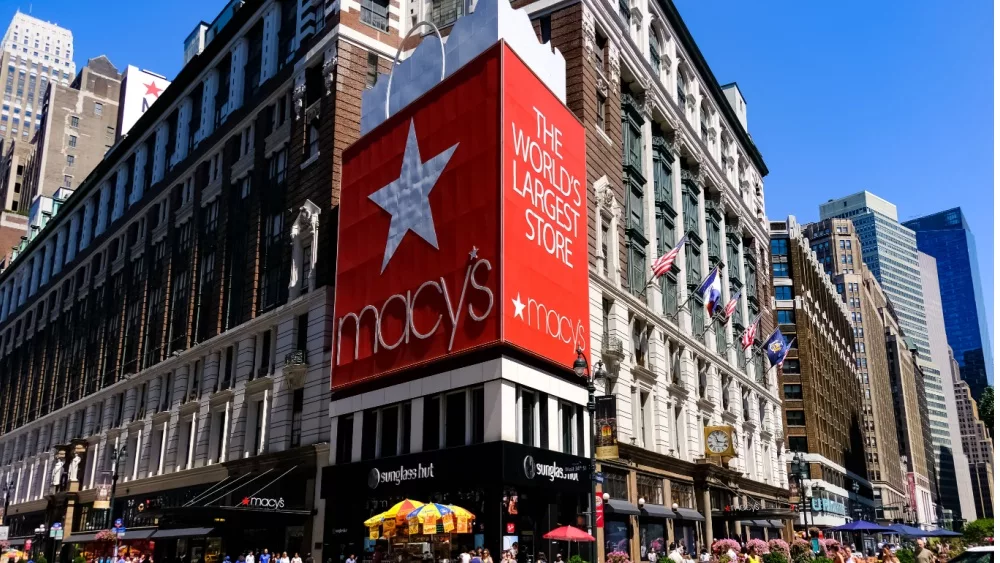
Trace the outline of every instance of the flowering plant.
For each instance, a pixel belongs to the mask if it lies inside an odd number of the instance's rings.
[[[748,552],[752,551],[754,553],[761,555],[769,553],[769,547],[767,543],[762,540],[754,538],[749,540],[745,543]]]
[[[826,538],[821,540],[821,544],[827,549],[829,550],[835,547],[839,549],[840,545],[839,541],[833,538]]]
[[[809,542],[800,538],[795,539],[790,547],[790,553],[793,563],[799,563],[805,561],[810,561],[812,558],[812,548]]]
[[[779,552],[785,555],[787,559],[790,555],[790,547],[788,543],[781,539],[773,539],[768,542],[768,547],[770,552]]]
[[[108,542],[113,542],[117,540],[117,534],[116,534],[110,530],[102,530],[97,533],[95,537],[95,541]]]
[[[613,551],[607,555],[605,559],[605,563],[631,563],[631,561],[628,554],[624,552],[620,551]]]
[[[725,538],[717,540],[712,544],[711,549],[712,553],[719,555],[728,553],[729,549],[736,553],[739,553],[741,548],[738,542],[731,539]]]

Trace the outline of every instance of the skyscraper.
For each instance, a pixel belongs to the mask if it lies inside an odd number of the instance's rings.
[[[918,251],[918,261],[924,295],[924,301],[931,356],[934,365],[941,367],[943,384],[940,392],[947,406],[948,424],[944,427],[951,435],[951,447],[935,444],[935,450],[941,502],[946,520],[961,519],[968,521],[975,520],[975,506],[968,459],[963,450],[960,424],[951,376],[951,359],[945,331],[938,280],[938,268],[933,256]],[[941,428],[936,420],[930,426]]]
[[[980,398],[983,390],[992,379],[992,354],[982,291],[974,236],[960,208],[953,208],[908,221],[902,224],[915,232],[919,250],[933,256],[937,261],[942,305],[948,342],[960,367],[961,377],[969,386],[976,401]]]
[[[932,442],[935,474],[939,466],[941,451],[954,451],[949,426],[948,406],[946,402],[942,369],[947,370],[947,366],[935,365],[929,338],[915,232],[899,223],[895,205],[867,191],[864,191],[819,205],[821,219],[838,217],[852,219],[862,246],[862,259],[882,286],[897,314],[902,332],[917,350],[924,383],[929,422],[929,431]],[[955,409],[953,395],[951,409]]]

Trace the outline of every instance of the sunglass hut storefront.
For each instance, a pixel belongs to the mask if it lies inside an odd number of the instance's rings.
[[[384,550],[389,547],[389,560],[456,558],[459,552],[479,547],[488,549],[496,562],[504,549],[516,548],[519,561],[531,563],[541,551],[551,562],[559,552],[568,559],[565,542],[556,544],[542,538],[543,533],[563,525],[575,525],[585,528],[591,475],[587,458],[506,442],[494,442],[368,461],[330,466],[324,469],[322,489],[326,501],[324,559],[341,560],[353,554],[363,561],[382,560]],[[404,499],[459,506],[472,512],[476,517],[466,533],[408,535],[405,526],[393,537],[371,540],[365,519],[384,512]]]

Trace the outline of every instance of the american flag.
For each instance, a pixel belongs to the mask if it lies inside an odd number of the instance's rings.
[[[759,314],[750,324],[746,329],[740,339],[742,349],[745,350],[751,347],[754,341],[760,321],[761,315]]]
[[[725,307],[724,312],[724,319],[727,320],[730,318],[737,307],[739,303],[739,299],[741,295],[741,291],[738,291],[730,300]]]
[[[687,241],[688,237],[684,236],[680,240],[675,247],[665,254],[654,261],[652,265],[653,278],[656,279],[669,272],[677,256]]]

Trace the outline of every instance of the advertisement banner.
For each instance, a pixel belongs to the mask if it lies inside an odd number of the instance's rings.
[[[584,127],[505,44],[499,43],[344,150],[339,212],[333,354],[331,388],[337,390],[467,352],[504,343],[569,370],[578,347],[587,351],[589,341],[588,248]]]
[[[595,526],[598,528],[603,528],[604,524],[603,494],[598,492],[595,496]]]
[[[408,521],[408,533],[411,535],[419,534],[420,530],[420,523],[417,518],[413,518]]]
[[[595,398],[596,410],[595,414],[597,429],[595,453],[598,459],[615,459],[619,458],[617,436],[617,405],[615,396],[600,396]]]

